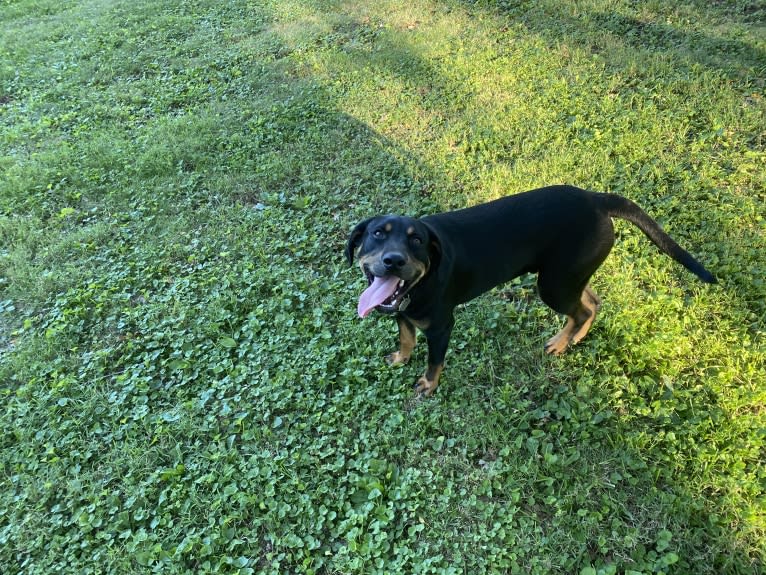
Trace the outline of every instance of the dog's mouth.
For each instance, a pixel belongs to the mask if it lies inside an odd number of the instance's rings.
[[[394,275],[376,276],[367,270],[364,271],[368,282],[368,287],[359,298],[358,313],[361,318],[365,317],[374,309],[384,313],[392,313],[399,311],[408,293],[422,276],[408,281]]]

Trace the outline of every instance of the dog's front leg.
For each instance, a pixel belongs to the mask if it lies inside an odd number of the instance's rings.
[[[414,325],[402,315],[397,315],[396,318],[399,330],[399,349],[387,355],[385,359],[389,365],[394,365],[403,364],[409,361],[416,342],[416,330]]]
[[[454,323],[454,319],[450,317],[449,322],[441,326],[432,326],[427,329],[425,333],[428,345],[428,365],[424,375],[419,378],[415,386],[416,393],[428,396],[434,392],[438,385],[440,376],[444,366],[444,361],[449,341]]]

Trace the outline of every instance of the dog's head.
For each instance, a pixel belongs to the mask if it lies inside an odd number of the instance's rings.
[[[407,217],[389,215],[371,218],[363,221],[354,228],[349,237],[346,249],[346,255],[349,265],[353,264],[354,255],[358,247],[359,264],[368,281],[369,286],[360,298],[358,310],[360,316],[364,317],[373,309],[386,313],[392,313],[398,311],[412,289],[428,272],[438,254],[439,243],[435,233],[420,220]]]

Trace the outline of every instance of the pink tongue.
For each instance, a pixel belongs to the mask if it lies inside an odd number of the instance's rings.
[[[373,283],[361,294],[358,305],[358,313],[360,317],[364,318],[370,311],[390,297],[395,291],[400,280],[400,277],[392,276],[382,278],[380,277],[375,277]]]

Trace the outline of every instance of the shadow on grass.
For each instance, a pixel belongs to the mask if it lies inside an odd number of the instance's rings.
[[[701,2],[683,3],[679,5],[647,9],[644,17],[604,11],[598,3],[588,2],[574,4],[546,1],[542,2],[489,0],[478,2],[464,2],[472,6],[481,6],[524,26],[531,32],[542,36],[552,43],[571,43],[603,56],[609,65],[621,68],[625,64],[627,51],[636,51],[640,54],[668,57],[681,68],[690,68],[696,65],[717,71],[754,89],[763,88],[766,68],[766,49],[763,42],[757,42],[757,35],[766,20],[766,10],[756,3],[740,2],[733,3]],[[720,33],[715,35],[694,29],[699,21],[712,27],[724,18],[728,27],[719,27]],[[748,27],[752,28],[748,35],[741,32]]]

